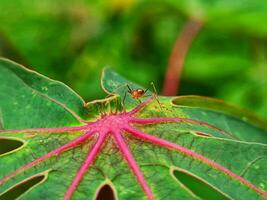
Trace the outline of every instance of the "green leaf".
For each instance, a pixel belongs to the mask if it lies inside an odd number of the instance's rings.
[[[12,148],[6,150],[0,156],[0,199],[9,196],[18,196],[22,199],[95,199],[100,191],[107,185],[111,188],[116,199],[201,199],[203,194],[195,189],[196,181],[191,180],[199,180],[202,188],[216,198],[227,199],[263,199],[267,197],[267,176],[266,172],[267,162],[267,133],[262,123],[251,115],[235,109],[220,102],[200,97],[168,97],[158,96],[153,93],[153,88],[138,100],[133,98],[127,87],[127,83],[132,91],[139,89],[146,89],[127,80],[110,69],[104,70],[102,77],[102,86],[110,97],[86,103],[74,92],[63,84],[40,75],[8,60],[0,60],[0,102],[2,129],[0,133],[0,140],[16,141]],[[25,187],[22,193],[14,194],[20,186]],[[177,172],[187,173],[187,178],[183,176]],[[186,181],[189,175],[190,181]]]

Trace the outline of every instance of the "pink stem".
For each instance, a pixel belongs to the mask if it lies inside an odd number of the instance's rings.
[[[0,130],[0,133],[10,133],[27,132],[61,132],[74,131],[78,131],[88,129],[88,125],[83,125],[85,126],[71,127],[67,127],[51,128],[35,128],[25,129],[9,130]]]
[[[139,104],[139,105],[129,112],[128,113],[129,115],[133,115],[137,113],[145,107],[157,97],[154,95],[153,96],[149,98],[145,101]]]
[[[202,26],[202,22],[197,21],[193,20],[189,20],[183,28],[181,34],[178,36],[173,48],[169,61],[165,76],[163,91],[164,96],[175,96],[179,87],[180,82],[182,74],[182,70],[184,66],[184,61],[187,55],[190,46],[197,34],[200,30]]]
[[[15,176],[23,171],[27,170],[27,169],[32,167],[47,159],[53,157],[51,156],[56,156],[65,151],[71,148],[73,148],[81,144],[88,139],[95,133],[93,132],[88,132],[88,133],[66,144],[42,156],[27,164],[13,172],[0,180],[0,185],[7,181],[9,179]]]
[[[208,123],[192,119],[186,118],[133,118],[129,121],[132,123],[141,124],[155,124],[160,123],[177,122],[188,122],[194,124],[196,124],[210,128],[220,132],[222,134],[231,138],[239,139],[237,138],[231,134],[219,128]]]
[[[84,175],[87,171],[90,166],[91,165],[92,165],[96,157],[100,151],[103,144],[108,134],[107,132],[103,133],[99,132],[99,137],[94,145],[92,149],[89,150],[88,154],[86,159],[80,168],[72,182],[64,196],[64,200],[70,200],[74,192],[78,186],[82,179]]]
[[[228,169],[209,159],[193,151],[181,146],[174,143],[169,142],[163,139],[144,133],[133,128],[128,126],[124,130],[130,133],[131,133],[138,138],[142,139],[154,144],[164,147],[164,148],[173,149],[185,155],[189,156],[206,164],[220,171],[234,179],[238,180],[239,181],[264,197],[267,198],[267,193],[261,190],[251,183],[234,173]]]
[[[117,143],[118,147],[120,150],[125,159],[128,163],[129,167],[131,168],[135,175],[144,192],[146,193],[147,197],[149,200],[153,200],[154,199],[152,193],[143,176],[142,173],[135,160],[126,144],[125,145],[124,139],[120,132],[114,132],[113,134]]]

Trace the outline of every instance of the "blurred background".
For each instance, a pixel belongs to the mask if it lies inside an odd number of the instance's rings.
[[[106,96],[100,86],[100,78],[102,67],[110,66],[125,77],[146,87],[150,87],[150,81],[154,82],[159,92],[162,93],[166,74],[176,63],[169,62],[170,58],[185,61],[176,66],[182,70],[180,84],[175,93],[179,95],[195,94],[219,98],[233,104],[256,112],[267,119],[267,1],[261,0],[131,0],[41,0],[0,0],[0,56],[6,57],[24,65],[54,79],[60,80],[68,85],[88,101]],[[194,26],[188,26],[192,21]],[[179,49],[173,54],[175,48]],[[178,47],[176,41],[180,41]],[[176,72],[178,78],[180,73]]]

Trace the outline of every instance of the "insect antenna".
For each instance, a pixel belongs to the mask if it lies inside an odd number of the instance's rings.
[[[128,84],[126,84],[127,88],[128,88],[128,92],[131,93],[132,93],[132,90]]]

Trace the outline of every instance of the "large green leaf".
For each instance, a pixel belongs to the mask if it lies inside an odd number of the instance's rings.
[[[150,90],[146,93],[148,97],[141,98],[142,103],[136,100],[128,93],[127,84],[134,90],[141,87],[125,79],[108,68],[103,72],[102,81],[103,89],[111,96],[105,99],[92,101],[86,104],[80,97],[69,88],[63,84],[26,69],[8,60],[0,60],[0,109],[1,113],[0,148],[0,199],[13,199],[16,194],[22,199],[94,199],[102,186],[108,184],[112,189],[117,199],[198,199],[205,198],[203,191],[208,191],[210,199],[263,199],[267,197],[267,176],[266,172],[267,160],[267,132],[262,122],[251,115],[215,100],[199,97],[157,97]],[[202,183],[197,186],[202,192],[196,191],[196,179]],[[3,144],[13,147],[3,149]],[[23,192],[19,193],[18,188],[24,187]]]

